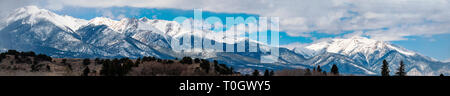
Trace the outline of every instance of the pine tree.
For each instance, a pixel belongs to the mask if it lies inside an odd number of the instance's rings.
[[[441,72],[440,76],[444,76]]]
[[[322,70],[319,64],[316,70],[319,72],[322,72]]]
[[[84,66],[88,66],[91,62],[90,63],[90,59],[87,59],[87,58],[83,60],[83,64]]]
[[[264,76],[270,76],[270,74],[268,70],[266,69],[264,73]]]
[[[229,71],[230,74],[234,74],[234,73],[233,69],[234,71],[233,67],[230,67],[230,71],[229,69],[230,73]]]
[[[95,58],[94,62],[96,63],[94,64],[100,64],[100,59],[99,58]]]
[[[215,60],[212,62],[216,65],[219,63],[217,62],[219,61]]]
[[[397,74],[395,75],[400,76],[406,76],[406,74],[403,61],[400,62],[400,66],[397,70],[399,71],[395,73]]]
[[[205,70],[206,73],[209,73],[210,68],[210,64],[209,61],[205,60],[201,60],[200,67]],[[200,61],[199,60],[199,62],[200,62]]]
[[[180,62],[180,63],[185,64],[192,64],[192,58],[190,57],[183,57],[181,61]]]
[[[141,58],[138,58],[135,62],[134,67],[139,67],[139,66],[141,63]]]
[[[200,63],[200,59],[199,58],[195,58],[194,61],[196,63]]]
[[[50,71],[51,71],[51,69],[49,65],[46,65],[47,70]]]
[[[382,70],[381,72],[382,76],[389,76],[389,71],[390,73],[388,66],[389,68],[389,66],[386,60],[383,60],[383,63],[381,71]]]
[[[253,73],[252,72],[252,76],[260,76],[260,75],[259,71],[255,69]]]
[[[67,63],[67,59],[62,59],[62,62],[60,62],[64,65],[68,64]]]
[[[270,76],[274,76],[274,74],[275,74],[273,70],[270,71]]]
[[[333,65],[330,71],[332,74],[338,75],[339,73],[339,71],[337,65],[333,64]]]

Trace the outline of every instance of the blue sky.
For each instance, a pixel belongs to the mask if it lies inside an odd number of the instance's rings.
[[[89,20],[95,17],[111,17],[117,20],[121,18],[140,18],[145,17],[153,19],[173,20],[175,17],[182,16],[192,18],[194,13],[194,10],[185,10],[166,8],[147,8],[125,7],[118,7],[96,8],[70,7],[66,7],[60,10],[55,10],[55,12],[59,14],[63,14]],[[450,34],[442,34],[438,35],[434,35],[430,37],[412,36],[404,37],[408,39],[408,40],[391,41],[391,43],[404,47],[410,50],[418,52],[424,55],[429,56],[441,60],[445,60],[449,58],[449,54],[442,54],[445,53],[450,53],[450,44],[447,42],[450,42]],[[339,34],[330,34],[314,31],[309,33],[310,37],[295,36],[291,36],[284,32],[280,32],[280,44],[283,45],[289,44],[297,42],[304,43],[313,43],[315,39],[330,38],[334,38],[341,37],[347,34],[353,33],[355,31],[346,31]],[[256,17],[260,16],[255,14],[235,13],[221,13],[205,11],[203,14],[204,17],[215,16],[220,18],[224,21],[226,17],[242,17],[246,18],[252,16]],[[105,15],[104,12],[109,12],[114,16]],[[123,14],[125,17],[116,17]],[[344,19],[349,19],[347,18],[341,18]]]
[[[37,5],[43,8],[49,9],[59,14],[64,14],[75,17],[85,19],[89,19],[102,16],[118,20],[122,18],[138,18],[145,17],[155,19],[171,20],[177,16],[193,17],[193,8],[200,8],[204,10],[203,17],[215,16],[221,18],[224,22],[226,17],[242,17],[257,16],[280,17],[280,45],[296,44],[302,46],[328,39],[337,38],[344,38],[350,35],[358,35],[368,37],[372,39],[387,41],[419,53],[441,60],[450,60],[450,0],[338,0],[6,0],[1,2],[4,11],[5,10],[27,5]]]

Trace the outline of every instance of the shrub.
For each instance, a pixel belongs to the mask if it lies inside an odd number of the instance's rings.
[[[180,62],[180,63],[185,64],[192,64],[192,58],[190,57],[183,57],[181,61]]]

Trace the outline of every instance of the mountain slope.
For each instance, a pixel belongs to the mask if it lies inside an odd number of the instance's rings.
[[[187,34],[191,32],[174,21],[158,20],[153,20],[145,18],[136,19],[134,18],[128,18],[118,21],[103,17],[99,17],[89,20],[76,19],[69,16],[61,16],[44,9],[40,9],[34,6],[28,6],[23,8],[18,9],[3,21],[5,25],[0,31],[1,36],[0,45],[1,49],[13,49],[23,51],[33,51],[47,54],[53,57],[68,58],[108,58],[123,57],[136,58],[146,56],[152,56],[165,59],[181,58],[184,56],[189,56],[197,58],[214,59],[236,65],[245,64],[258,64],[260,60],[259,56],[268,54],[267,50],[268,46],[260,44],[261,52],[251,53],[245,52],[241,53],[237,52],[233,53],[217,52],[177,52],[173,51],[170,45],[171,40],[177,40],[186,35],[193,35],[194,38],[200,38],[202,34],[215,33],[208,30],[195,30],[193,34]],[[218,43],[223,43],[226,45],[230,45],[234,44],[214,37],[207,37],[203,40],[212,40]],[[256,43],[245,38],[240,38],[238,43]],[[233,57],[239,56],[243,58],[235,58]],[[234,58],[234,61],[228,58]]]
[[[138,19],[134,18],[126,18],[118,21],[103,17],[99,17],[89,20],[78,19],[68,16],[61,16],[44,9],[40,9],[34,6],[29,6],[18,9],[8,17],[4,19],[0,31],[0,50],[13,49],[23,51],[34,51],[38,53],[44,53],[53,57],[68,58],[114,58],[121,57],[136,58],[146,56],[152,56],[164,59],[168,59],[181,58],[185,56],[213,60],[217,60],[221,63],[228,64],[244,73],[252,69],[276,69],[311,68],[320,65],[325,70],[329,70],[333,64],[337,64],[341,73],[369,75],[379,74],[381,63],[384,59],[389,61],[392,74],[394,69],[398,68],[398,64],[401,60],[405,61],[407,71],[409,75],[435,75],[440,73],[449,74],[449,63],[444,63],[430,59],[430,58],[394,45],[385,42],[367,39],[368,38],[357,37],[346,39],[337,39],[291,50],[284,48],[279,48],[280,56],[277,63],[269,64],[260,64],[261,56],[270,54],[269,49],[273,47],[245,38],[240,38],[235,42],[225,40],[226,36],[207,30],[194,30],[193,34],[188,34],[192,31],[182,27],[179,23],[172,21],[161,20],[142,18]],[[205,51],[199,52],[175,52],[170,44],[172,40],[177,40],[181,41],[180,37],[187,36],[192,36],[192,40],[198,39],[206,35],[203,40],[211,40],[216,43],[228,46],[243,43],[248,46],[252,43],[257,43],[258,52],[209,52]],[[244,50],[250,50],[246,46]]]

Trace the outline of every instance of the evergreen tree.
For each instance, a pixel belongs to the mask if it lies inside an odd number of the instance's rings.
[[[195,58],[194,61],[196,63],[200,63],[200,59],[199,58]]]
[[[273,70],[271,70],[269,74],[271,75],[269,76],[274,76],[274,74],[275,74]]]
[[[212,62],[216,65],[219,63],[217,62],[219,61],[215,60]]]
[[[62,59],[62,62],[60,62],[64,65],[68,64],[67,63],[67,59]]]
[[[100,64],[100,60],[101,61],[99,58],[95,58],[94,62],[96,63],[94,64]]]
[[[49,65],[46,65],[47,70],[50,71],[51,71],[51,69]]]
[[[141,58],[138,58],[135,62],[134,67],[138,67],[141,63]]]
[[[253,73],[252,72],[252,76],[260,76],[260,75],[259,71],[255,69]]]
[[[381,71],[382,70],[381,72],[382,76],[389,76],[389,71],[390,73],[388,66],[389,68],[389,66],[386,60],[383,60],[383,63]]]
[[[192,64],[192,58],[190,57],[183,57],[181,61],[180,62],[180,63],[185,64]]]
[[[90,63],[90,59],[87,59],[87,58],[83,60],[83,64],[84,66],[88,66],[91,62]]]
[[[441,72],[440,76],[444,76]]]
[[[234,72],[233,69],[234,71],[233,67],[230,67],[229,73],[232,74],[234,74]]]
[[[322,72],[322,70],[319,64],[316,70],[319,72]]]
[[[266,69],[264,73],[264,76],[270,76],[270,74],[268,70]]]
[[[6,58],[6,54],[5,53],[1,53],[0,56],[0,62],[1,64],[2,60]]]
[[[200,67],[205,70],[206,73],[209,73],[210,68],[210,64],[209,61],[205,60],[201,60]],[[200,61],[199,60],[199,62],[200,62]]]
[[[332,74],[338,75],[339,73],[339,71],[337,65],[333,64],[333,65],[330,71]]]
[[[168,59],[167,64],[173,64],[175,62],[173,60],[169,60]]]
[[[395,73],[397,74],[395,75],[400,76],[406,76],[406,74],[403,61],[400,62],[400,66],[397,70],[399,71]]]
[[[86,66],[86,67],[83,71],[82,77],[83,76],[88,76],[88,75],[90,72],[90,70],[88,66]]]

